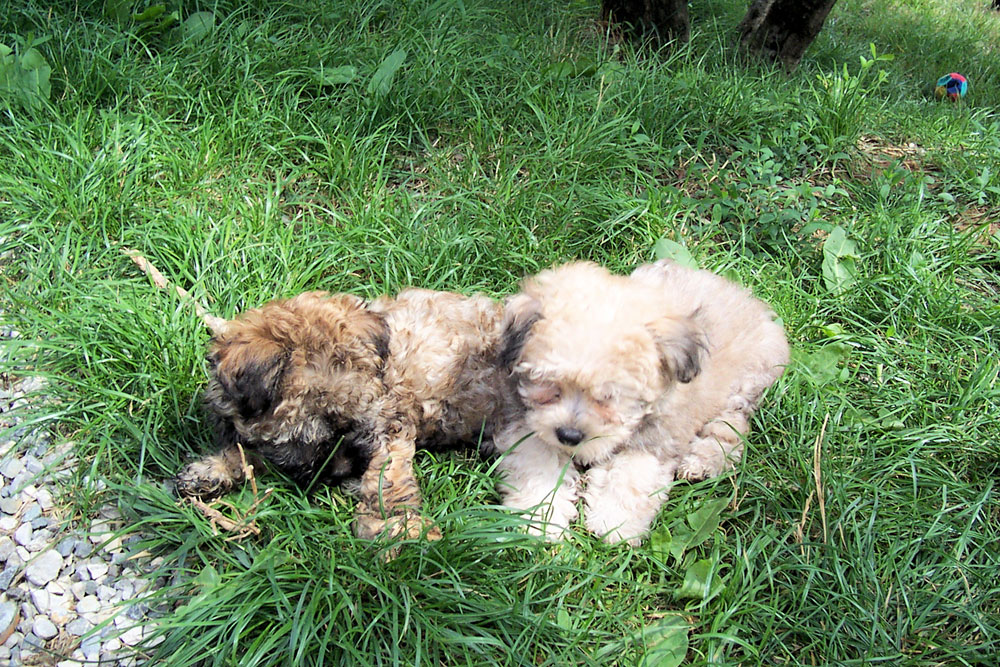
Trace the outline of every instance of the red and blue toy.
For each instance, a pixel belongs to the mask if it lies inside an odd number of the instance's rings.
[[[937,98],[941,99],[946,97],[955,102],[965,95],[968,87],[968,80],[961,74],[953,72],[943,76],[937,81],[935,92]]]

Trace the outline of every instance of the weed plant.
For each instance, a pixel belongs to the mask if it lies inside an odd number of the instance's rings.
[[[73,441],[84,466],[64,501],[82,518],[102,502],[116,503],[170,584],[146,601],[157,614],[157,635],[141,652],[162,665],[803,664],[988,665],[1000,651],[1000,540],[997,323],[1000,127],[996,48],[1000,23],[983,0],[841,0],[799,70],[790,77],[742,59],[732,49],[733,30],[746,5],[727,1],[694,6],[691,44],[658,54],[635,49],[594,21],[598,3],[355,0],[350,2],[172,2],[177,19],[154,30],[116,1],[23,2],[0,13],[0,41],[19,75],[47,66],[49,87],[0,89],[0,305],[7,330],[0,363],[7,379],[29,374],[49,379],[28,423]],[[490,462],[466,453],[417,455],[427,514],[444,530],[441,542],[404,544],[397,558],[350,535],[353,500],[339,489],[319,488],[308,495],[271,473],[258,481],[276,490],[254,515],[262,535],[229,541],[197,510],[176,502],[165,482],[189,457],[212,446],[200,407],[207,331],[175,294],[155,289],[120,251],[134,247],[221,317],[310,288],[373,296],[411,285],[504,297],[524,275],[564,260],[586,258],[623,272],[661,253],[736,278],[774,305],[794,346],[793,364],[762,403],[739,470],[719,480],[676,486],[646,545],[606,546],[581,530],[557,546],[524,535],[521,519],[498,508]],[[952,69],[970,77],[970,93],[960,105],[934,101],[932,82]],[[254,502],[245,488],[228,499],[241,512]]]

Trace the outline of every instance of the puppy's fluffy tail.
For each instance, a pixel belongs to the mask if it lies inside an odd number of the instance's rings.
[[[140,253],[136,250],[128,248],[122,248],[122,252],[130,258],[142,271],[148,275],[156,287],[163,289],[173,289],[183,301],[192,305],[196,313],[208,329],[216,336],[220,336],[227,332],[228,323],[225,319],[212,315],[191,294],[181,287],[173,284],[153,265]]]

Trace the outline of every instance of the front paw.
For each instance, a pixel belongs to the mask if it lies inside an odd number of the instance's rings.
[[[442,536],[439,528],[413,508],[403,507],[396,508],[387,516],[377,509],[359,506],[354,522],[354,533],[358,538],[367,540],[386,539],[393,540],[401,537],[405,539],[417,539],[422,537],[429,541],[441,540]]]
[[[575,502],[575,498],[558,498],[551,502],[544,502],[540,505],[515,496],[510,496],[505,499],[505,505],[514,509],[531,510],[526,527],[528,534],[535,535],[552,542],[561,541],[565,536],[569,526],[578,517],[578,512]]]
[[[180,471],[175,478],[175,486],[179,495],[189,497],[196,497],[207,500],[223,495],[232,489],[234,485],[234,481],[227,468],[211,458],[193,462]]]
[[[606,543],[615,544],[623,541],[632,546],[639,546],[649,528],[649,522],[637,522],[632,518],[613,511],[597,510],[588,505],[584,522],[588,531],[595,535],[600,536]]]

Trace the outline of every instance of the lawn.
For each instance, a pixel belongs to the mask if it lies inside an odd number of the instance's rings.
[[[417,0],[176,2],[181,25],[109,11],[132,2],[27,0],[0,13],[0,40],[19,59],[18,82],[0,90],[0,311],[19,338],[4,338],[0,369],[6,376],[43,375],[49,400],[35,406],[35,422],[74,442],[85,466],[63,499],[81,517],[109,500],[117,504],[171,583],[156,594],[160,643],[143,650],[163,665],[492,664],[568,665],[781,664],[993,665],[1000,650],[1000,432],[998,416],[1000,357],[1000,16],[983,0],[841,0],[795,74],[788,75],[740,57],[732,40],[746,4],[724,0],[693,4],[691,44],[659,53],[637,49],[595,22],[599,2]],[[374,296],[412,285],[502,297],[515,292],[520,278],[564,260],[584,258],[624,272],[658,254],[680,257],[738,280],[774,306],[793,344],[793,364],[763,401],[738,470],[725,478],[676,486],[648,541],[638,548],[604,545],[581,529],[555,546],[524,534],[520,519],[498,507],[490,462],[466,453],[417,455],[427,512],[445,533],[442,541],[406,543],[396,559],[384,560],[387,545],[359,541],[350,534],[353,499],[336,487],[305,492],[266,472],[256,482],[276,490],[253,510],[260,535],[229,541],[197,509],[176,502],[166,482],[189,458],[212,447],[200,403],[208,333],[188,303],[152,284],[121,251],[134,247],[220,317],[311,288]],[[934,100],[936,77],[957,69],[972,81],[960,104]],[[47,100],[36,97],[39,57],[51,69]],[[227,499],[243,513],[255,502],[249,486]]]

